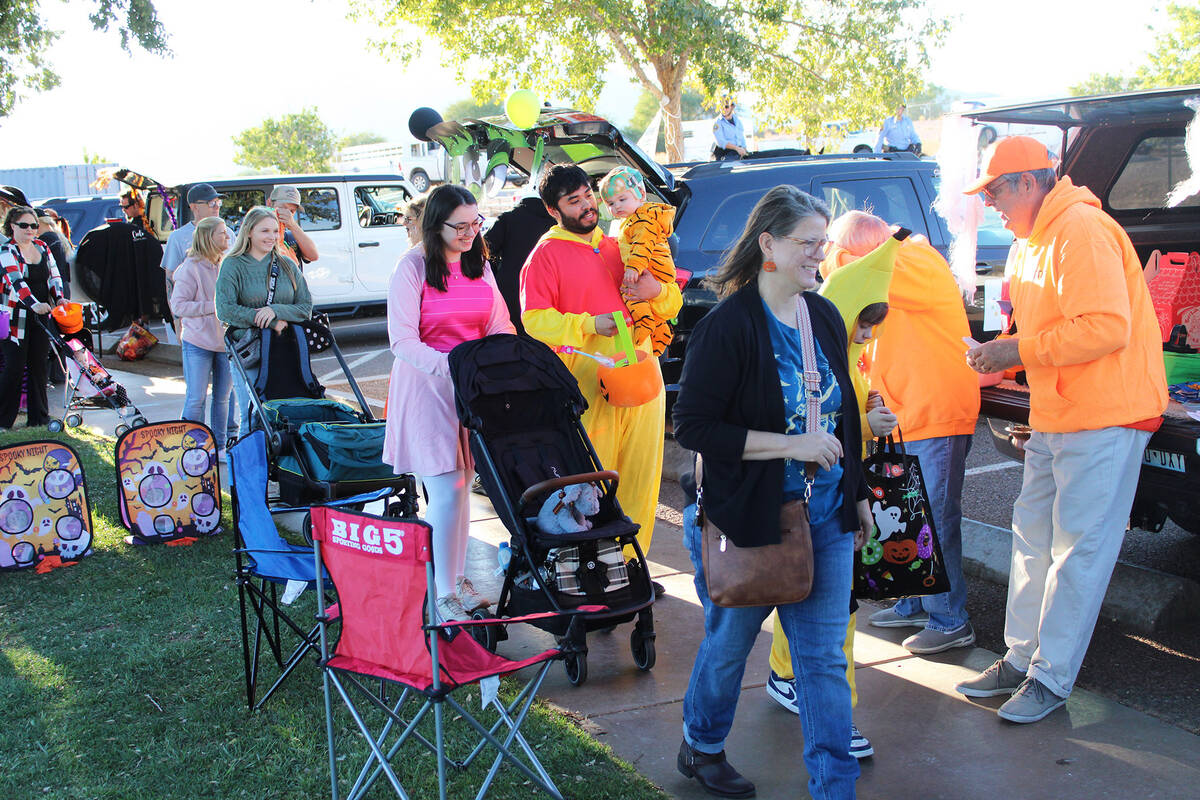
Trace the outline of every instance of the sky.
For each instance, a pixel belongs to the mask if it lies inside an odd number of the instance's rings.
[[[91,3],[40,0],[46,17],[63,35],[45,54],[61,76],[61,87],[26,99],[8,118],[0,118],[0,169],[81,163],[84,149],[167,183],[237,175],[232,136],[263,121],[313,105],[338,135],[365,130],[387,136],[405,132],[410,111],[425,104],[440,109],[469,95],[468,80],[443,66],[444,56],[429,46],[408,68],[385,58],[366,42],[378,34],[372,25],[347,19],[347,4],[338,0],[157,0],[160,18],[170,37],[171,59],[121,51],[117,35],[95,33],[85,17]],[[954,18],[953,31],[936,53],[927,77],[931,82],[976,98],[1013,100],[1056,97],[1092,72],[1125,72],[1142,61],[1152,42],[1148,24],[1163,17],[1156,0],[1125,0],[1119,17],[1097,12],[1094,0],[926,0],[933,13]],[[620,125],[627,121],[640,92],[623,69],[613,69],[596,111]]]

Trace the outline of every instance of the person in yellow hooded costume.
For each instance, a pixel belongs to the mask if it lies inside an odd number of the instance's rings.
[[[961,553],[961,494],[966,462],[979,412],[979,379],[966,362],[964,337],[971,336],[962,297],[946,260],[922,237],[912,236],[899,245],[888,295],[890,312],[865,360],[872,387],[881,392],[885,402],[896,412],[907,452],[916,455],[920,461],[951,586],[949,593],[900,600],[893,607],[871,614],[870,623],[877,627],[917,627],[922,629],[904,640],[903,646],[915,654],[930,654],[973,644],[976,638],[966,611],[966,590]],[[830,227],[834,243],[825,265],[832,280],[839,268],[887,240],[892,231],[884,220],[863,212],[850,212]]]
[[[834,275],[828,276],[819,293],[836,305],[847,331],[849,372],[857,397],[864,442],[872,437],[888,435],[896,424],[896,417],[883,403],[878,392],[871,392],[863,362],[864,351],[873,338],[873,329],[881,323],[889,310],[887,301],[893,270],[893,259],[899,239],[887,247],[881,247],[867,257],[851,261]],[[770,659],[771,672],[766,688],[768,695],[787,708],[795,708],[794,674],[788,642],[776,615]],[[857,705],[853,655],[857,603],[850,597],[851,612],[844,645],[852,707]],[[864,758],[874,754],[870,741],[852,724],[850,754],[857,758]],[[836,244],[839,231],[845,228],[845,215],[831,225],[830,232]],[[862,544],[856,540],[856,549]]]
[[[652,314],[660,320],[674,319],[683,304],[678,285],[658,281],[648,271],[632,286],[622,287],[624,268],[618,242],[598,231],[598,205],[587,174],[576,165],[556,165],[546,171],[539,185],[539,194],[557,224],[544,234],[530,254],[520,276],[522,319],[527,334],[555,348],[576,380],[589,406],[581,419],[602,465],[619,473],[618,500],[624,512],[641,527],[637,539],[644,553],[648,552],[654,526],[662,466],[665,418],[665,394],[660,388],[653,400],[634,407],[617,407],[603,397],[595,360],[572,351],[622,358],[614,337],[617,331],[614,312],[627,316],[626,301],[646,300]],[[651,343],[647,340],[639,347],[649,355]],[[650,357],[655,372],[658,362]]]

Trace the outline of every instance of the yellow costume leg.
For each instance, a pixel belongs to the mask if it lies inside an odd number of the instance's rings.
[[[780,623],[777,612],[772,612],[773,628],[773,637],[769,660],[771,670],[780,677],[786,680],[792,680],[794,675],[788,641]]]
[[[779,622],[778,615],[773,612],[773,637],[769,660],[771,670],[780,677],[786,680],[792,680],[794,676],[788,641]],[[856,685],[853,651],[854,636],[856,628],[856,613],[851,613],[843,648],[847,663],[846,673],[851,693],[852,707],[856,707],[858,699]]]

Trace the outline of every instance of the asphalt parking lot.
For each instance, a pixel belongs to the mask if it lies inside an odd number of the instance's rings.
[[[1099,621],[1079,678],[1079,686],[1109,697],[1200,735],[1200,608],[1179,623],[1151,634],[1136,633],[1104,618]],[[963,499],[964,517],[1005,529],[1011,525],[1011,509],[1021,485],[1021,467],[1000,455],[993,447],[986,423],[979,423],[968,460]],[[333,327],[346,361],[376,414],[382,413],[391,361],[383,315],[336,320]],[[1169,523],[1161,532],[1128,531],[1119,559],[1125,563],[1200,582],[1200,537]],[[1000,652],[1004,651],[1003,630],[1006,587],[974,578],[969,583],[968,609],[981,647]],[[313,368],[332,393],[349,395],[349,388],[335,358],[328,352],[314,358]],[[674,475],[665,474],[660,499],[660,516],[677,521],[684,500]],[[180,376],[179,367],[156,359],[119,367],[164,378]]]

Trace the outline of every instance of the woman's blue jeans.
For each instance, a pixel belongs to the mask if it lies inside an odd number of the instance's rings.
[[[910,617],[923,610],[930,616],[926,628],[945,633],[957,630],[968,622],[966,607],[967,591],[962,565],[961,502],[966,460],[972,443],[971,435],[957,435],[905,442],[905,451],[919,459],[923,480],[932,510],[936,534],[946,568],[950,586],[949,592],[899,600],[894,607],[895,614]]]
[[[184,341],[180,343],[186,389],[182,419],[204,423],[204,409],[210,383],[212,387],[209,426],[217,440],[217,449],[224,449],[228,422],[231,381],[230,368],[224,351],[211,351]]]
[[[809,775],[808,790],[816,800],[854,798],[859,766],[848,750],[851,730],[851,704],[843,647],[848,620],[852,578],[853,538],[836,518],[813,528],[814,576],[812,591],[804,601],[778,607],[779,618],[790,644],[804,741],[803,758]],[[721,753],[732,725],[740,693],[747,657],[773,607],[723,608],[709,600],[701,555],[701,538],[694,504],[684,509],[684,539],[695,569],[695,585],[705,613],[705,638],[700,644],[683,705],[683,738],[696,750],[707,753]]]
[[[240,438],[249,435],[251,424],[250,393],[251,389],[242,378],[233,365],[229,362],[228,367],[232,372],[234,392],[237,400],[237,406],[240,417],[236,435]],[[246,370],[250,382],[256,381],[258,374],[258,366]],[[233,356],[226,356],[231,360]]]

